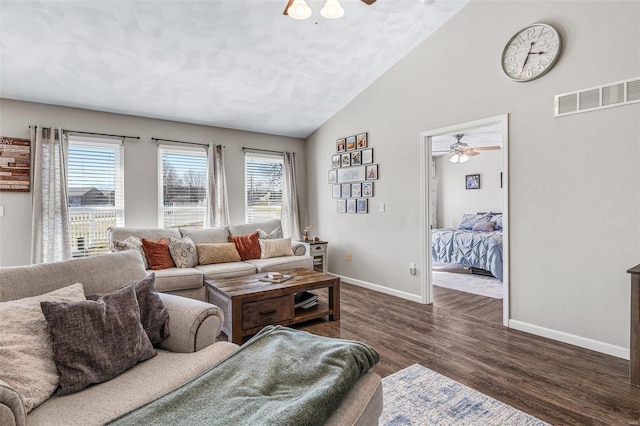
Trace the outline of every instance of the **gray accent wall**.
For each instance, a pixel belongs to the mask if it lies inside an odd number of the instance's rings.
[[[0,99],[0,135],[21,138],[29,138],[29,125],[59,126],[73,130],[135,136],[140,136],[140,140],[126,140],[124,145],[125,189],[125,225],[133,227],[158,227],[158,175],[157,144],[150,139],[154,137],[194,142],[214,143],[225,145],[225,160],[230,208],[230,219],[232,224],[240,224],[245,222],[244,203],[244,156],[242,147],[249,147],[281,151],[285,150],[295,152],[298,162],[298,183],[304,189],[305,181],[305,142],[300,139],[160,120],[18,101]],[[30,264],[31,229],[31,193],[0,192],[0,205],[5,206],[5,216],[0,218],[0,266]],[[301,197],[301,218],[306,216],[305,198]]]
[[[314,232],[329,242],[329,271],[341,275],[349,281],[414,300],[421,296],[421,270],[414,276],[409,274],[409,262],[421,263],[419,132],[509,113],[510,232],[510,322],[512,326],[621,356],[629,346],[629,277],[626,270],[640,262],[640,103],[554,119],[554,95],[640,76],[640,1],[481,1],[475,0],[307,139],[309,224],[314,224]],[[336,139],[366,131],[380,172],[368,215],[338,214],[327,178]],[[500,59],[503,47],[518,30],[537,21],[552,24],[559,30],[564,41],[562,56],[554,69],[540,79],[526,83],[512,82],[501,72]],[[352,262],[347,261],[346,252],[352,252]]]

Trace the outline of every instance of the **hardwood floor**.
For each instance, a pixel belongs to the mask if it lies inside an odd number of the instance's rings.
[[[454,290],[449,289],[437,286],[433,286],[433,306],[461,314],[469,315],[475,318],[481,319],[498,324],[502,324],[503,301],[502,300]]]
[[[506,328],[491,319],[481,319],[441,307],[424,305],[343,283],[341,287],[341,320],[332,322],[323,320],[306,323],[295,327],[322,335],[362,341],[376,348],[381,356],[380,362],[373,370],[384,377],[413,364],[418,363],[554,425],[640,425],[640,388],[628,384],[628,361]]]

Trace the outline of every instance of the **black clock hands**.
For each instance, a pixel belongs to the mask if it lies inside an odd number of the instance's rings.
[[[516,77],[517,78],[519,78],[523,71],[527,62],[532,49],[535,43],[535,42],[532,41],[530,45],[529,51],[528,51],[524,61],[520,70]]]

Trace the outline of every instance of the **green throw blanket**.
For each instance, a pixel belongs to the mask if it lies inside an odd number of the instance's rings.
[[[359,377],[378,362],[380,356],[373,348],[362,343],[318,336],[309,333],[280,326],[267,326],[239,349],[188,383],[164,396],[123,416],[110,424],[117,425],[321,425],[326,421]]]

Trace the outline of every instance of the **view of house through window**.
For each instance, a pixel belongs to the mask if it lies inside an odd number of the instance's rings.
[[[207,154],[205,148],[178,147],[172,146],[159,146],[159,204],[159,226],[164,228],[183,227],[204,227],[207,198]]]
[[[114,226],[124,226],[123,152],[122,140],[103,140],[70,135],[69,140],[67,174],[67,190],[72,253],[73,257],[83,257],[109,251],[108,242],[108,228]]]
[[[245,185],[246,193],[245,202],[246,222],[249,223],[281,218],[283,161],[281,155],[271,155],[263,153],[249,152],[245,152]]]

